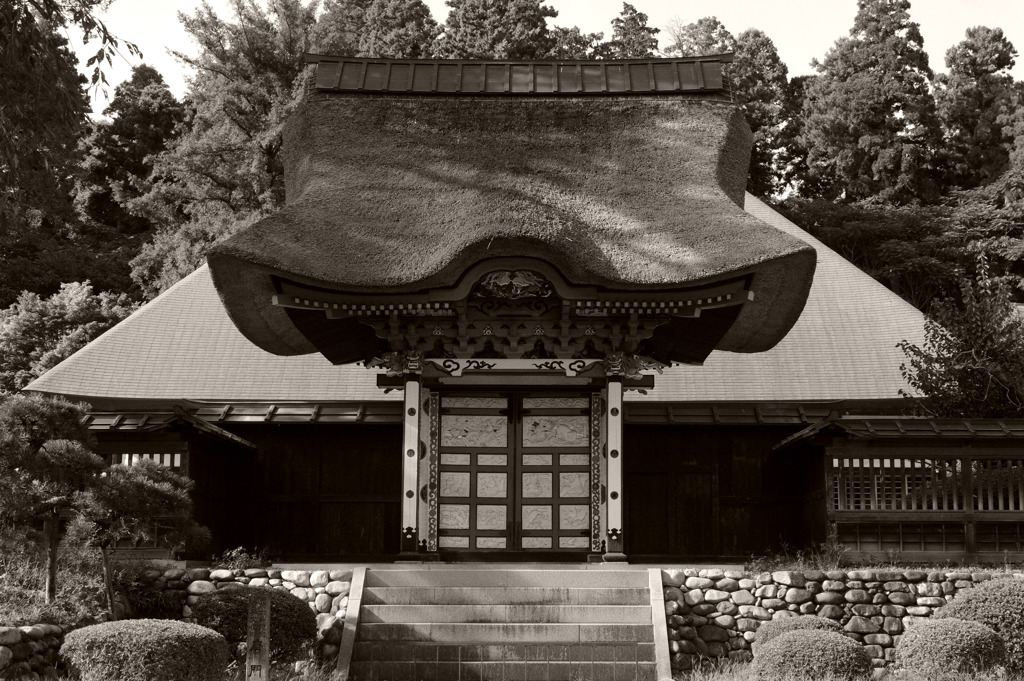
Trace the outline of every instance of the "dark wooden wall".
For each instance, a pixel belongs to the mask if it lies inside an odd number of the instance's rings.
[[[777,550],[784,544],[797,549],[825,539],[824,478],[820,453],[791,447],[781,452],[772,452],[772,446],[799,429],[787,426],[722,426],[628,425],[624,434],[624,531],[625,551],[631,560],[744,558]]]
[[[330,560],[391,557],[399,551],[401,489],[401,428],[393,425],[281,425],[232,424],[231,431],[257,445],[257,453],[204,437],[193,455],[192,475],[196,482],[197,519],[210,528],[215,538],[215,552],[240,546],[264,549],[277,560]]]

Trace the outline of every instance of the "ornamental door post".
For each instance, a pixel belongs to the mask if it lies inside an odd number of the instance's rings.
[[[606,437],[608,456],[607,550],[604,557],[605,561],[625,561],[626,557],[623,551],[623,520],[622,503],[623,483],[622,460],[622,426],[623,422],[622,403],[623,390],[621,376],[610,376],[607,389],[606,415],[607,433]]]
[[[417,521],[418,503],[417,499],[420,438],[420,402],[421,382],[419,374],[407,373],[404,377],[405,386],[403,419],[404,423],[403,448],[403,490],[402,507],[401,554],[410,557],[415,557],[417,553],[418,525]]]

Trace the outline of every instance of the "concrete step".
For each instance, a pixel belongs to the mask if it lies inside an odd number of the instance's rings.
[[[357,642],[425,642],[467,644],[529,644],[624,643],[653,642],[653,628],[650,622],[625,624],[529,623],[454,623],[436,622],[414,623],[375,623],[368,622],[359,624]]]
[[[650,594],[647,587],[627,588],[606,587],[598,588],[492,587],[475,587],[367,586],[363,592],[363,604],[378,605],[382,604],[399,605],[489,605],[545,604],[588,605],[649,605]]]
[[[616,605],[551,605],[521,604],[517,605],[447,605],[440,607],[433,605],[363,605],[361,612],[361,623],[376,623],[431,622],[438,623],[572,623],[651,624],[651,605],[620,606]]]
[[[520,570],[470,569],[451,570],[373,569],[366,572],[366,587],[487,587],[592,588],[644,588],[648,586],[648,576],[646,570],[639,569],[629,570],[563,570],[553,569],[547,570],[524,569]]]
[[[355,650],[349,678],[358,681],[585,681],[593,680],[621,681],[656,681],[654,643],[578,644],[548,644],[450,645],[431,643],[358,643]]]

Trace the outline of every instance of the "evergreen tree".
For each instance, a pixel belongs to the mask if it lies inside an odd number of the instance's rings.
[[[788,87],[788,69],[780,58],[773,42],[766,34],[757,29],[749,29],[738,36],[733,64],[729,70],[737,104],[742,108],[753,135],[753,142],[748,180],[748,191],[758,196],[769,197],[785,189],[785,169],[789,161],[784,151],[781,133],[784,121],[783,117]]]
[[[808,167],[812,179],[821,184],[827,197],[855,200],[868,198],[895,203],[935,199],[938,193],[932,170],[932,157],[938,138],[938,126],[929,83],[932,76],[918,24],[909,18],[910,0],[858,0],[858,11],[849,37],[838,39],[821,63],[813,62],[819,74],[809,85],[803,109],[805,121],[800,142],[809,150]]]
[[[736,52],[736,39],[715,16],[702,17],[696,22],[685,24],[678,18],[672,19],[666,31],[669,35],[672,42],[665,50],[666,54],[673,56],[701,56]]]
[[[432,16],[428,7],[420,0],[373,0],[365,10],[363,31],[359,43],[360,54],[364,56],[377,57],[408,58],[417,59],[430,57],[433,43],[439,32],[438,25]]]
[[[78,508],[84,490],[91,486],[104,466],[103,460],[89,450],[90,436],[84,422],[86,405],[69,403],[59,399],[15,396],[0,401],[0,489],[0,523],[24,524],[42,522],[46,546],[47,573],[44,587],[45,603],[53,603],[57,589],[57,552],[62,514]]]
[[[648,15],[637,11],[633,5],[624,2],[622,11],[619,16],[612,21],[613,32],[609,50],[612,58],[621,59],[646,58],[654,57],[658,49],[658,39],[654,36],[661,31],[657,28],[647,26]]]
[[[356,56],[360,50],[360,37],[363,32],[366,11],[372,0],[325,0],[321,14],[310,34],[310,51],[323,54],[351,57]]]
[[[556,17],[558,12],[550,7],[542,4],[542,0],[446,0],[446,4],[451,8],[442,34],[436,43],[435,52],[441,58],[478,59],[546,59],[555,47],[555,40],[546,24],[546,19]]]
[[[81,163],[82,172],[75,193],[76,203],[81,217],[90,224],[92,232],[99,231],[106,241],[115,242],[127,235],[149,230],[149,222],[126,211],[123,205],[140,194],[136,186],[149,176],[152,167],[148,158],[163,151],[185,116],[184,107],[176,101],[160,74],[154,69],[143,64],[133,68],[131,77],[116,87],[114,97],[103,113],[113,119],[109,122],[100,122],[83,142],[85,157]]]
[[[568,60],[582,60],[608,58],[608,43],[603,42],[604,33],[582,33],[580,29],[574,26],[570,28],[562,27],[555,27],[550,33],[554,41],[554,45],[549,56],[553,59]]]
[[[315,3],[303,4],[302,0],[274,0],[265,12],[255,0],[232,0],[234,21],[221,20],[208,5],[201,7],[193,17],[178,15],[200,49],[198,57],[176,56],[197,71],[186,96],[191,108],[182,132],[163,153],[156,155],[145,194],[129,203],[132,212],[149,219],[156,229],[153,239],[132,262],[132,277],[147,295],[155,295],[188,273],[204,260],[207,249],[241,227],[282,206],[284,197],[283,164],[281,153],[283,123],[301,95],[301,83],[296,82],[303,69],[303,54],[314,36]]]
[[[972,187],[991,182],[1006,170],[1013,141],[1013,131],[1004,127],[1003,123],[1013,104],[1013,78],[1008,71],[1014,67],[1017,51],[1001,30],[978,26],[967,29],[965,40],[950,48],[944,59],[949,73],[937,75],[935,94],[938,114],[944,130],[945,172],[946,181],[961,187]]]

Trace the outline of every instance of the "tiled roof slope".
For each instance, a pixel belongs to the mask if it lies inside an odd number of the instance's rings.
[[[907,387],[898,368],[905,357],[896,345],[902,338],[921,345],[923,339],[924,317],[921,312],[749,193],[745,199],[745,210],[773,227],[803,239],[817,250],[818,262],[814,280],[802,315],[787,336],[769,351],[748,355],[714,351],[701,367],[674,367],[655,379],[655,388],[647,395],[630,399],[666,401],[816,401],[899,398],[899,389]]]
[[[397,393],[385,394],[375,385],[375,374],[358,366],[333,366],[319,355],[284,357],[266,353],[246,340],[229,320],[204,266],[30,385],[29,390],[85,397],[163,400],[186,399],[231,402],[256,401],[361,401],[401,399]],[[703,367],[676,367],[655,378],[656,388],[646,396],[629,393],[630,400],[707,402],[798,401],[895,398],[903,384],[898,367],[903,355],[894,345],[903,338],[919,343],[923,336],[923,316],[917,310],[748,193],[745,209],[766,223],[806,241],[818,250],[818,266],[805,310],[791,333],[770,351],[754,354],[712,353]]]

